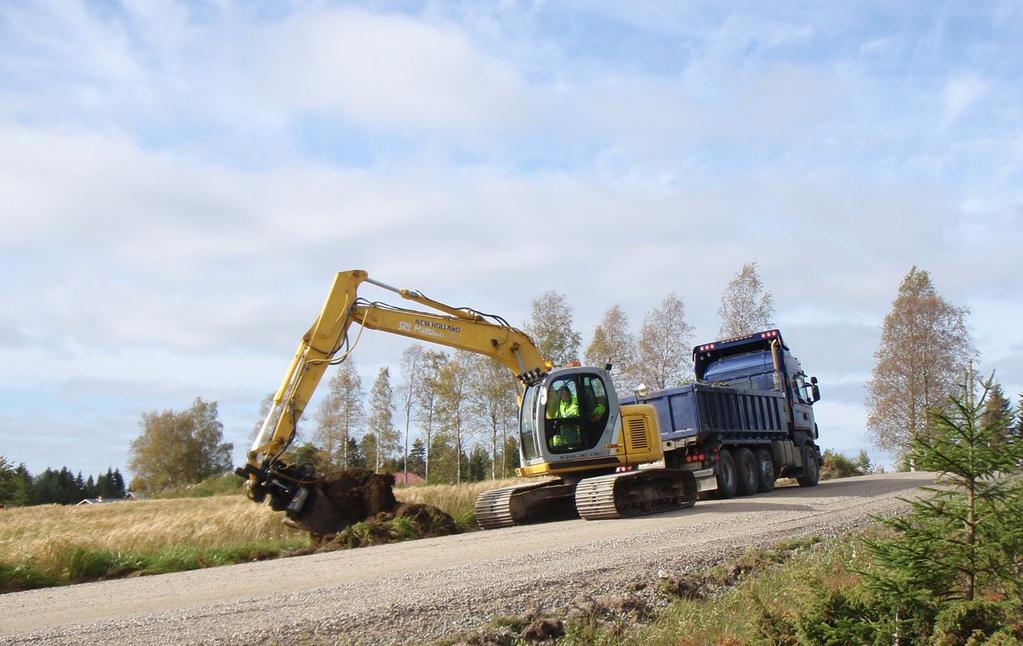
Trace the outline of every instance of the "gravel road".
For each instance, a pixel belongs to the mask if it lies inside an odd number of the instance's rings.
[[[640,518],[592,522],[574,520],[165,575],[134,578],[0,595],[0,644],[80,644],[285,643],[308,642],[370,644],[423,643],[481,625],[494,616],[520,614],[531,606],[554,611],[581,597],[613,594],[634,583],[652,583],[660,570],[676,573],[698,570],[741,553],[750,546],[767,546],[788,537],[819,534],[830,536],[865,525],[871,515],[896,512],[906,505],[897,499],[914,495],[915,488],[932,480],[932,474],[906,473],[868,476],[825,482],[815,488],[782,487],[770,494],[724,501],[700,501],[695,508]]]

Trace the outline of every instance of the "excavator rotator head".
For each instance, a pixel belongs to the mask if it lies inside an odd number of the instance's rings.
[[[336,534],[348,524],[342,513],[337,510],[325,493],[321,482],[316,478],[312,465],[294,465],[276,461],[260,468],[249,464],[235,470],[236,474],[246,479],[246,495],[255,502],[262,502],[269,496],[271,508],[275,511],[284,511],[287,525],[318,535]]]

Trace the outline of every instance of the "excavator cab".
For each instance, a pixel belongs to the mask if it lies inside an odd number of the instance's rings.
[[[603,370],[591,368],[566,368],[553,371],[542,381],[528,387],[523,397],[520,418],[520,425],[523,474],[536,475],[533,465],[561,465],[568,468],[573,460],[585,459],[591,467],[594,458],[606,458],[609,467],[618,463],[607,447],[615,433],[616,419],[610,412],[617,409],[617,402],[610,376]]]

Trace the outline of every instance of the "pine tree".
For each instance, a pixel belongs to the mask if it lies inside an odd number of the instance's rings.
[[[413,442],[409,453],[407,471],[417,474],[425,479],[426,453],[426,446],[422,439],[418,438]]]
[[[477,482],[486,479],[488,468],[491,462],[490,457],[482,445],[476,443],[468,457],[467,464],[467,471],[465,475],[465,479],[471,482]]]
[[[14,499],[17,476],[14,466],[9,462],[5,456],[0,455],[0,505],[12,504]]]
[[[520,467],[519,443],[517,434],[513,434],[506,438],[503,446],[502,455],[502,463],[501,478],[513,477],[516,468]]]
[[[116,469],[111,473],[110,498],[123,498],[127,495],[127,490],[124,478],[118,469]]]
[[[11,503],[17,506],[25,506],[33,504],[33,478],[24,463],[19,463],[14,472],[13,491],[10,499]]]
[[[939,599],[975,599],[982,588],[994,586],[1019,596],[1022,583],[1017,575],[1023,568],[1023,517],[1019,514],[1020,486],[1018,479],[1001,477],[1008,473],[1018,472],[1023,455],[1023,446],[1001,442],[1010,419],[985,414],[994,383],[989,379],[982,384],[979,396],[968,385],[946,410],[931,409],[930,433],[915,436],[911,449],[913,459],[919,468],[939,473],[935,487],[923,487],[930,496],[911,502],[912,513],[884,521],[896,532],[895,539],[868,541],[880,567],[869,574],[874,587],[884,593],[919,598],[923,595]]]

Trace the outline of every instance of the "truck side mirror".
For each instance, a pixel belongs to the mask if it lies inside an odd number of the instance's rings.
[[[816,378],[812,378],[811,382],[812,404],[820,400],[820,391],[818,386],[816,382]]]

